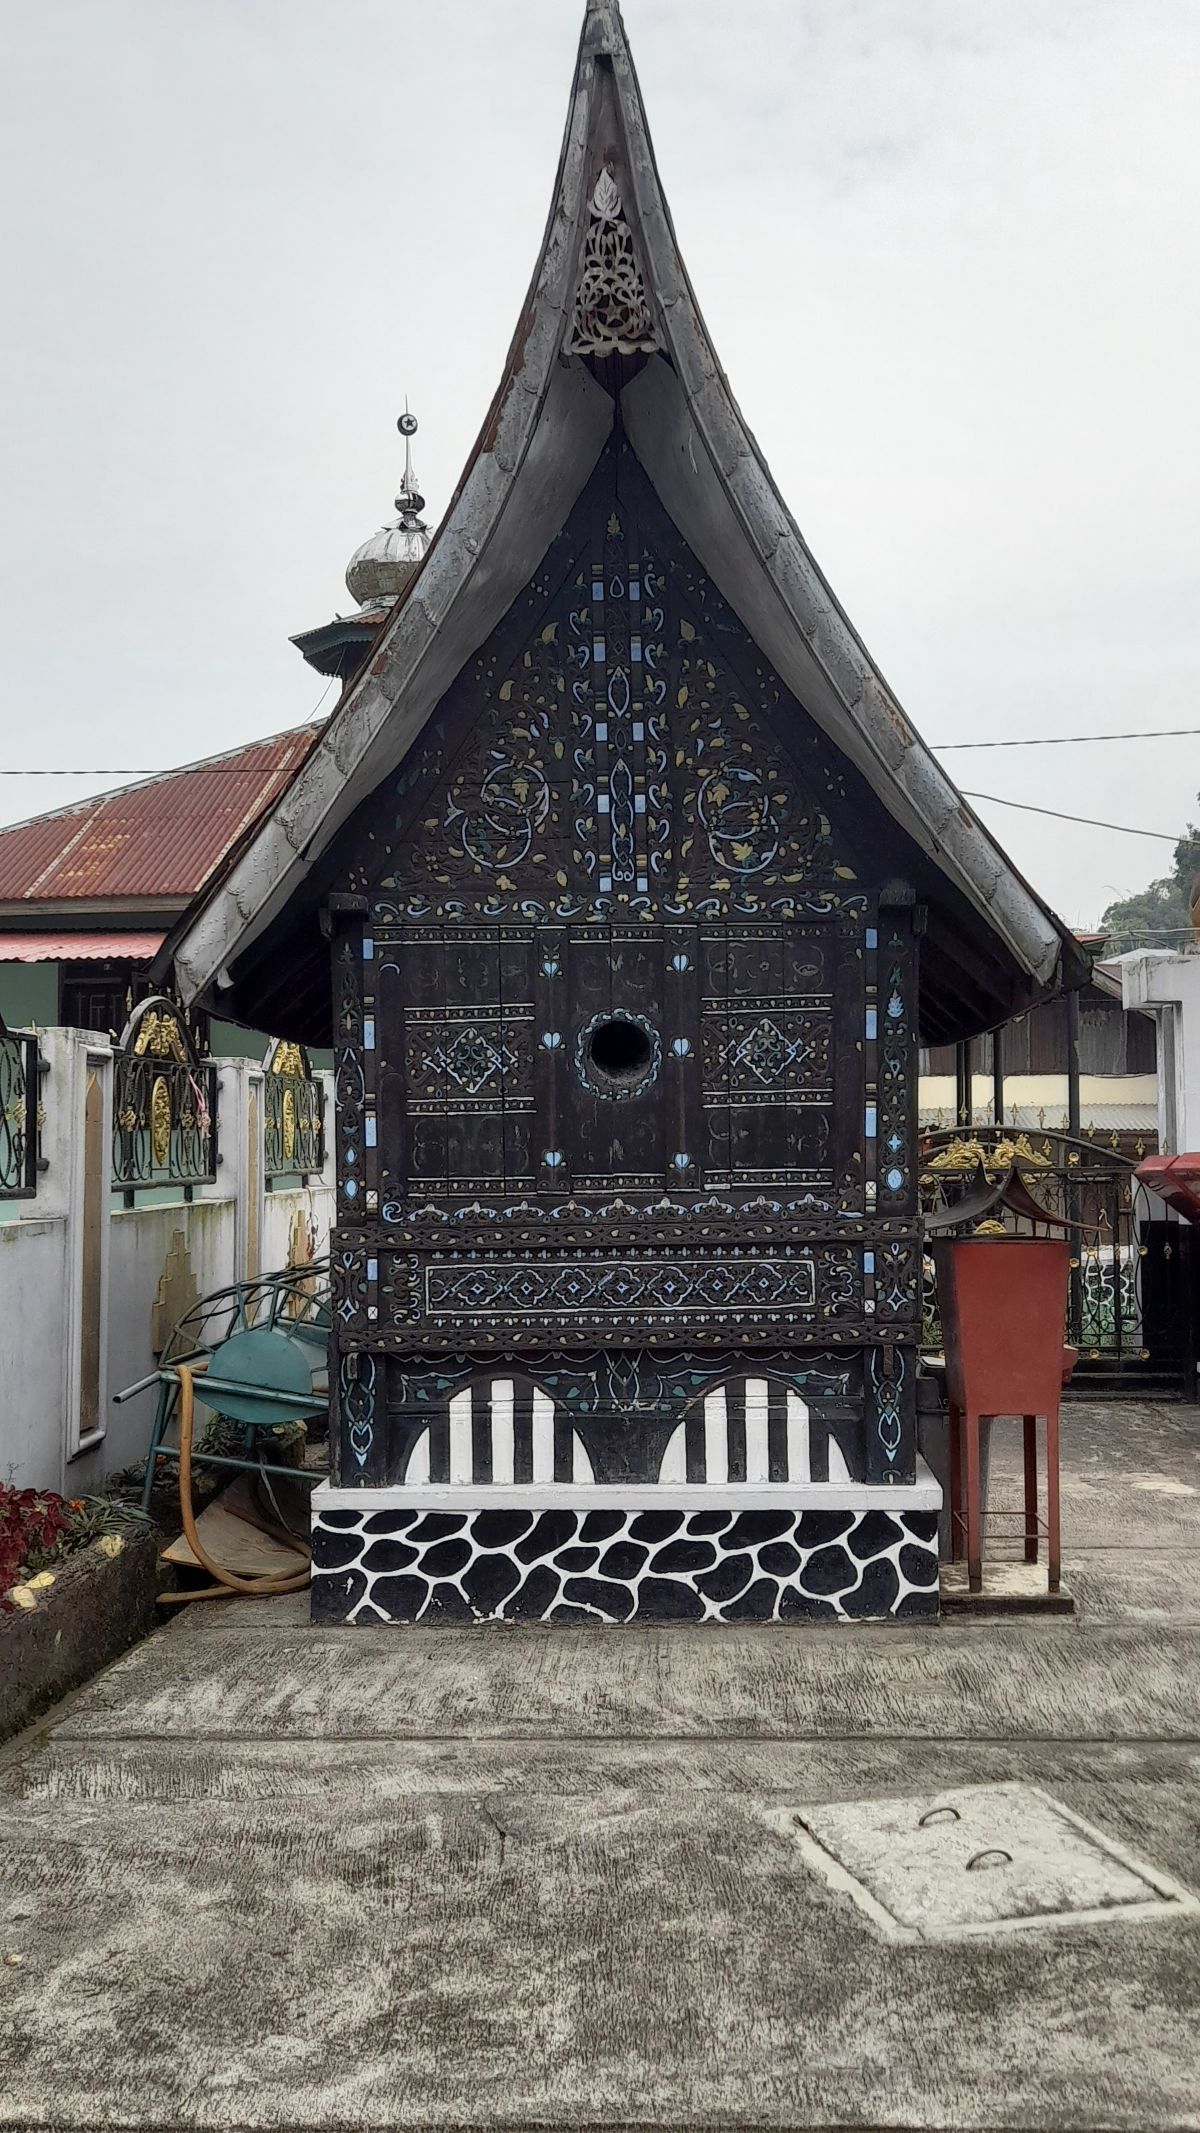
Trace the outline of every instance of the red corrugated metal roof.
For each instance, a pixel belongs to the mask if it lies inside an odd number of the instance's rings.
[[[280,793],[315,742],[320,726],[312,724],[0,830],[0,900],[38,902],[76,899],[188,897],[198,892],[232,847]]]
[[[36,963],[49,961],[122,959],[148,962],[156,953],[166,936],[160,932],[116,932],[104,933],[0,933],[0,964],[13,962]]]

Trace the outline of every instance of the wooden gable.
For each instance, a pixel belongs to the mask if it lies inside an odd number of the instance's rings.
[[[626,449],[606,452],[571,519],[523,596],[447,695],[412,756],[341,839],[332,896],[339,1003],[340,1220],[355,1233],[343,1341],[448,1350],[481,1342],[538,1351],[775,1339],[822,1350],[910,1329],[917,1303],[914,1210],[916,909],[894,829],[857,815],[844,768],[696,564]]]

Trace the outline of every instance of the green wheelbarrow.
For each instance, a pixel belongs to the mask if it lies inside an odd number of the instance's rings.
[[[156,1370],[116,1395],[115,1405],[158,1387],[141,1501],[147,1509],[161,1460],[178,1462],[182,1525],[194,1555],[219,1581],[212,1589],[163,1596],[170,1599],[297,1589],[308,1580],[308,1553],[279,1520],[280,1531],[304,1565],[285,1577],[243,1579],[211,1560],[196,1534],[191,1498],[191,1468],[198,1465],[261,1476],[271,1496],[269,1477],[304,1478],[303,1470],[268,1459],[263,1433],[282,1424],[316,1420],[328,1414],[328,1343],[330,1324],[327,1260],[225,1287],[192,1306],[173,1330]],[[232,1427],[235,1449],[194,1450],[194,1409],[198,1402]]]

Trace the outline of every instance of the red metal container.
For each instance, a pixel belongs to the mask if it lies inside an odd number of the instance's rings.
[[[1007,1236],[933,1239],[930,1246],[936,1271],[951,1427],[951,1520],[965,1526],[970,1590],[982,1590],[982,1497],[980,1459],[980,1418],[1015,1415],[1024,1421],[1026,1558],[1036,1562],[1038,1537],[1036,1442],[1036,1417],[1046,1417],[1048,1585],[1055,1592],[1060,1584],[1059,1492],[1059,1405],[1064,1372],[1064,1332],[1072,1245],[1064,1239]]]
[[[1136,1178],[1188,1221],[1193,1223],[1200,1222],[1200,1154],[1182,1153],[1175,1156],[1155,1155],[1142,1160],[1135,1173]]]

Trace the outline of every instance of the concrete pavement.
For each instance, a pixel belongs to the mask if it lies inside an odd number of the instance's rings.
[[[1118,1843],[1200,1894],[1200,1421],[1191,1410],[1068,1409],[1063,1524],[1075,1619],[967,1621],[939,1628],[309,1629],[301,1599],[193,1607],[80,1693],[0,1763],[0,2126],[8,2128],[775,2127],[1200,2128],[1200,1923],[1189,1917],[1038,1928],[974,1943],[890,1945],[849,1898],[809,1869],[779,1809],[1014,1778],[1036,1783]]]

